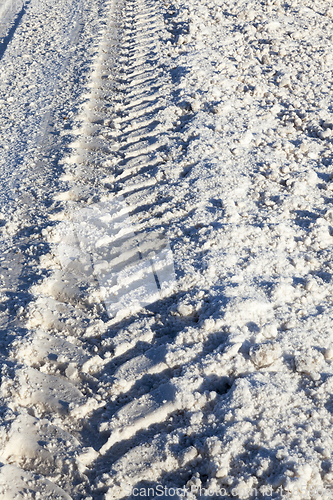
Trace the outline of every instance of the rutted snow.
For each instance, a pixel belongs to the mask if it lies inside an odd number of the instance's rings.
[[[176,0],[161,2],[133,0],[125,2],[112,1],[94,11],[97,35],[94,43],[83,33],[91,54],[89,82],[79,80],[75,100],[69,106],[69,128],[60,127],[57,113],[42,145],[46,155],[56,151],[64,172],[53,162],[52,195],[44,188],[37,191],[50,199],[50,208],[36,197],[24,199],[30,208],[26,219],[17,212],[13,192],[24,169],[23,186],[33,187],[35,179],[26,168],[34,151],[44,114],[39,98],[54,103],[55,52],[44,52],[53,64],[41,84],[30,73],[28,87],[19,99],[19,77],[27,63],[20,61],[16,69],[13,62],[19,46],[24,62],[34,55],[19,41],[29,27],[19,29],[3,59],[18,88],[5,79],[1,88],[14,128],[3,110],[4,167],[2,174],[8,185],[2,191],[4,237],[9,242],[23,231],[27,221],[33,228],[33,206],[45,215],[38,235],[46,244],[32,273],[43,272],[43,279],[33,278],[24,306],[7,307],[9,287],[3,297],[4,322],[8,336],[3,338],[1,455],[0,481],[4,497],[30,498],[36,491],[44,498],[121,498],[129,496],[132,488],[164,487],[184,489],[184,495],[192,500],[202,496],[200,488],[210,488],[222,498],[290,497],[330,499],[333,479],[332,400],[332,234],[332,72],[333,68],[331,23],[333,6],[321,0],[315,2]],[[4,282],[20,291],[19,272],[8,268]],[[33,256],[35,241],[32,228],[19,249]],[[55,129],[71,149],[60,146],[45,147]],[[14,172],[13,161],[27,152],[27,162]],[[43,73],[44,55],[36,54],[37,76]],[[44,37],[52,30],[46,25],[39,28]],[[59,44],[76,40],[70,27],[68,38]],[[71,467],[60,468],[67,454]],[[25,496],[21,492],[23,482],[30,484]],[[54,483],[58,471],[61,477],[59,489]],[[30,105],[24,115],[20,103]],[[28,135],[34,140],[27,151]],[[59,34],[66,24],[59,22]]]

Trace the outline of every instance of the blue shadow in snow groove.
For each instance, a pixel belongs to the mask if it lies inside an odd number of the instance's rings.
[[[0,42],[0,60],[1,60],[10,42],[14,35],[16,30],[20,23],[22,18],[26,11],[27,6],[31,2],[28,2],[23,5],[21,9],[17,15],[8,33]]]

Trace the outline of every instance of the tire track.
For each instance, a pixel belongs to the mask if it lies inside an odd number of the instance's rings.
[[[113,212],[117,214],[117,234],[108,232],[112,248],[106,262],[118,272],[118,288],[108,284],[110,293],[116,293],[116,300],[119,310],[108,307],[108,296],[103,298],[110,319],[89,337],[91,342],[94,336],[99,355],[104,357],[94,375],[98,381],[97,392],[104,403],[90,417],[93,426],[105,442],[99,449],[99,454],[90,473],[93,498],[123,498],[140,480],[157,481],[163,474],[179,470],[180,463],[184,466],[198,454],[194,449],[185,450],[180,457],[169,451],[167,436],[168,429],[186,425],[179,413],[195,411],[210,404],[215,395],[201,389],[203,379],[195,375],[191,378],[180,370],[182,363],[197,360],[202,353],[202,345],[197,347],[189,334],[187,351],[174,340],[181,333],[192,311],[184,304],[180,309],[180,319],[170,316],[176,298],[172,294],[173,266],[164,255],[159,261],[158,283],[167,283],[164,296],[152,295],[147,301],[139,300],[138,308],[134,307],[136,297],[127,292],[130,285],[139,290],[143,279],[134,277],[131,259],[135,250],[143,245],[156,252],[156,241],[164,248],[168,247],[161,225],[145,217],[146,200],[152,201],[158,192],[156,186],[160,178],[157,167],[163,164],[170,146],[175,147],[161,115],[171,100],[171,79],[158,62],[159,31],[162,27],[162,21],[155,11],[155,4],[138,0],[122,6],[123,28],[118,31],[121,45],[118,58],[106,53],[108,61],[112,60],[115,85],[113,89],[113,104],[106,108],[104,100],[100,102],[106,88],[103,81],[109,69],[108,62],[94,79],[95,92],[86,109],[93,105],[99,113],[92,122],[92,112],[87,113],[89,120],[83,120],[88,134],[74,145],[76,149],[75,164],[79,162],[82,174],[82,193],[86,189],[89,165],[97,165],[101,173],[105,165],[113,171],[103,179],[106,190],[104,211],[112,214],[109,223],[113,224]],[[77,185],[63,197],[75,200],[78,191]],[[92,267],[100,285],[104,286],[93,261]],[[118,246],[120,259],[115,263],[114,246]],[[111,131],[102,131],[97,125],[108,125]],[[130,216],[130,229],[123,217],[124,213]]]

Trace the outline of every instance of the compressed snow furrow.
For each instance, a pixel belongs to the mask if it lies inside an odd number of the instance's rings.
[[[41,35],[39,47],[41,51],[45,51],[49,43],[53,43],[57,51],[57,55],[49,54],[45,56],[43,62],[39,61],[35,69],[36,74],[31,78],[30,68],[35,65],[34,56],[39,56],[38,49],[35,45],[35,32],[30,28],[29,21],[20,23],[13,39],[1,60],[2,70],[1,102],[8,104],[1,107],[5,126],[3,131],[11,129],[10,138],[14,137],[18,147],[12,148],[7,134],[3,134],[3,152],[1,160],[1,171],[7,178],[6,201],[2,200],[3,205],[13,206],[17,197],[16,193],[21,192],[21,182],[26,176],[26,169],[36,161],[35,154],[38,147],[49,143],[50,122],[52,122],[53,104],[59,89],[63,82],[62,77],[67,78],[66,71],[71,59],[72,48],[77,39],[80,24],[81,9],[79,3],[68,7],[67,18],[67,28],[60,25],[53,26],[53,42]],[[28,17],[39,16],[45,6],[44,21],[54,24],[55,12],[55,6],[46,7],[43,3],[24,5]],[[5,120],[7,106],[14,102],[18,105],[13,116],[14,120],[10,124]],[[6,85],[8,81],[16,82],[16,71],[27,76],[16,83],[8,90]],[[17,165],[15,172],[7,169],[10,164]],[[33,109],[38,106],[38,112],[27,113],[28,109]],[[25,135],[25,130],[29,130],[29,139]],[[12,63],[13,53],[15,61],[15,69]],[[30,44],[32,34],[34,39],[34,44]],[[42,31],[41,27],[37,29]]]
[[[66,181],[76,176],[74,165],[82,165],[84,176],[79,175],[82,186],[81,191],[74,187],[66,193],[57,196],[60,201],[70,200],[71,214],[67,222],[61,223],[47,235],[53,249],[49,264],[57,262],[62,270],[51,273],[50,278],[35,290],[42,296],[38,300],[41,305],[46,294],[55,305],[62,302],[86,310],[89,302],[102,300],[110,319],[103,328],[100,324],[88,328],[84,336],[87,340],[103,335],[105,343],[102,348],[104,359],[97,357],[82,363],[78,360],[67,365],[66,355],[57,357],[57,343],[45,336],[49,360],[45,363],[45,353],[36,364],[68,377],[77,382],[83,372],[93,375],[105,413],[114,412],[117,406],[108,402],[108,395],[114,400],[117,394],[126,393],[144,376],[160,376],[160,388],[152,392],[148,387],[146,396],[131,396],[132,402],[118,410],[108,426],[101,425],[100,430],[103,440],[112,427],[111,435],[100,449],[97,468],[104,468],[109,461],[109,451],[114,445],[132,438],[143,430],[156,424],[163,424],[169,415],[193,404],[173,397],[175,386],[166,382],[172,375],[175,363],[166,364],[164,359],[167,354],[163,345],[158,344],[143,357],[134,357],[132,363],[120,365],[114,376],[110,378],[108,366],[112,358],[123,354],[138,343],[152,338],[149,331],[134,336],[110,335],[105,329],[113,328],[128,317],[134,317],[152,303],[158,303],[173,292],[175,287],[172,253],[162,231],[146,232],[146,225],[133,225],[131,213],[136,207],[127,203],[124,197],[127,193],[148,189],[157,183],[153,175],[149,175],[149,169],[154,169],[162,160],[156,152],[165,150],[166,142],[162,140],[164,129],[159,130],[159,113],[165,105],[165,95],[151,91],[151,84],[167,89],[168,80],[151,60],[148,65],[144,63],[133,72],[131,68],[137,54],[125,53],[127,64],[122,72],[122,85],[126,85],[122,101],[109,95],[110,108],[106,108],[102,101],[106,95],[100,72],[105,70],[97,61],[93,79],[99,90],[92,89],[92,97],[84,107],[98,113],[98,120],[84,110],[80,118],[82,125],[77,131],[78,139],[72,143],[73,156],[66,161],[69,167]],[[97,156],[105,166],[114,166],[114,174],[105,178],[106,186],[116,186],[119,194],[109,196],[105,194],[101,202],[82,207],[87,173],[96,176],[90,166]],[[140,29],[141,36],[133,37],[139,53],[143,55],[141,48],[151,36],[150,30],[145,34],[146,25],[142,19],[138,26],[131,25],[130,32]],[[36,324],[55,326],[63,336],[67,330],[66,324],[61,329],[55,315],[46,317],[34,314]],[[86,305],[80,301],[80,291],[74,287],[70,293],[67,283],[76,282],[75,275],[80,281],[82,272],[88,279],[83,289],[87,297]],[[112,59],[117,43],[107,46],[102,42],[103,49]],[[158,52],[154,43],[143,61]],[[72,416],[80,416],[82,411],[79,405],[77,410],[70,411]],[[38,348],[37,337],[31,344],[32,349]],[[117,79],[117,59],[112,76]],[[135,183],[130,182],[130,173],[135,173]],[[198,408],[206,403],[205,397],[202,402],[197,401]],[[135,17],[127,1],[130,17]],[[110,140],[115,142],[110,155]],[[97,278],[100,287],[94,293]],[[88,284],[90,278],[93,286],[90,291]],[[118,420],[123,421],[126,414],[124,424],[117,424]],[[63,345],[70,352],[74,348]],[[130,135],[126,130],[138,132]],[[144,10],[144,3],[137,12]],[[125,9],[125,25],[128,20]],[[95,493],[98,497],[99,485]],[[109,125],[111,134],[106,131]],[[177,462],[171,461],[169,467]],[[127,380],[124,386],[123,377]]]
[[[15,32],[22,18],[26,11],[29,1],[23,0],[25,1],[14,2],[11,0],[4,0],[0,6],[0,59],[2,58],[5,52],[8,45],[15,34]]]
[[[111,471],[110,477],[100,483],[109,490],[104,499],[109,500],[116,498],[122,498],[124,494],[130,494],[132,488],[144,478],[148,481],[158,481],[162,471],[172,471],[178,468],[178,463],[176,459],[169,454],[165,453],[164,448],[165,443],[163,437],[160,439],[154,439],[153,443],[136,446],[113,464]]]
[[[59,24],[52,34],[50,28],[47,44],[54,42],[56,55],[53,60],[50,53],[44,59],[38,52],[22,54],[22,45],[28,52],[31,48],[29,33],[40,32],[39,47],[44,47],[47,20],[52,17],[52,9],[57,7],[57,23],[63,5],[48,6],[46,14],[40,12],[36,5],[31,7],[1,62],[8,65],[2,74],[1,91],[9,101],[5,104],[14,107],[11,145],[5,144],[9,137],[4,135],[2,162],[2,175],[12,162],[13,183],[9,174],[7,186],[1,198],[5,216],[2,246],[14,246],[3,254],[3,283],[9,281],[12,299],[8,300],[2,290],[2,303],[5,314],[2,318],[4,326],[9,333],[4,336],[10,357],[3,362],[2,371],[10,370],[10,375],[2,377],[1,392],[2,411],[8,412],[8,417],[1,429],[1,457],[0,486],[2,498],[32,498],[73,499],[86,497],[89,491],[86,468],[96,457],[96,451],[82,442],[81,435],[84,419],[99,406],[92,394],[93,378],[91,374],[100,363],[99,357],[81,347],[82,343],[78,339],[99,317],[102,308],[89,303],[87,307],[84,288],[93,286],[81,266],[77,274],[58,274],[58,278],[43,286],[41,275],[45,277],[51,267],[59,268],[59,264],[46,255],[47,244],[43,238],[47,233],[53,216],[52,191],[59,192],[59,164],[52,159],[61,157],[64,144],[57,132],[64,126],[73,103],[64,89],[57,88],[59,81],[53,73],[55,67],[64,79],[68,79],[74,63],[71,57],[74,45],[77,58],[80,51],[76,47],[81,27],[79,20],[86,24],[82,38],[87,42],[87,34],[96,22],[90,18],[98,13],[98,5],[90,6],[82,17],[81,6],[65,4],[71,13],[62,12],[70,26]],[[34,67],[40,95],[47,105],[54,103],[54,110],[44,109],[39,113],[22,114],[25,104],[35,106],[36,88],[30,73],[23,71],[21,77],[28,88],[18,89],[20,99],[15,99],[16,86],[15,79],[9,83],[14,86],[8,92],[6,79],[13,71],[10,55],[16,50],[18,73],[23,61]],[[22,153],[26,161],[22,169],[16,160]],[[60,117],[63,98],[66,103],[66,112]],[[67,92],[73,91],[70,84],[66,81]],[[57,37],[62,28],[61,42]],[[62,42],[66,48],[62,57]],[[24,141],[31,145],[27,151]],[[5,111],[4,124],[8,122]],[[3,99],[0,106],[4,113]],[[23,193],[28,185],[28,194]],[[53,176],[52,183],[47,182]]]

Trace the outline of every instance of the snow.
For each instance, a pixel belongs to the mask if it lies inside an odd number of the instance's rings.
[[[3,1],[0,5],[0,178],[1,281],[0,496],[5,499],[32,498],[105,500],[142,497],[157,498],[271,498],[330,499],[333,480],[332,399],[333,382],[332,283],[333,210],[332,206],[332,24],[333,2],[235,0],[114,0],[89,2],[41,0],[24,3]]]

